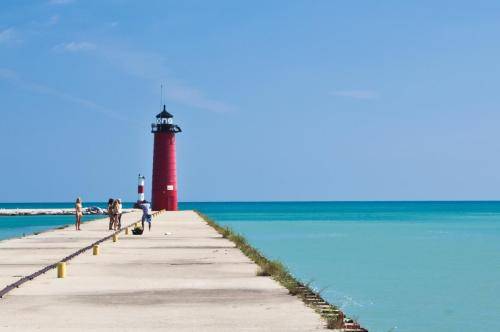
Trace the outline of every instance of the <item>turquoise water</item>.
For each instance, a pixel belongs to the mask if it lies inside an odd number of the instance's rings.
[[[48,203],[38,202],[33,203],[32,202],[28,203],[0,203],[0,209],[55,209],[70,208],[74,208],[75,204],[74,202],[52,202]],[[84,202],[84,207],[89,207],[93,206],[103,208],[107,208],[107,202]],[[123,202],[123,208],[131,208],[133,205],[133,203],[127,202]]]
[[[219,222],[230,226],[242,233],[268,256],[284,261],[295,275],[306,281],[311,281],[317,289],[324,289],[323,294],[331,302],[339,305],[349,314],[357,318],[372,331],[472,331],[485,330],[500,331],[500,202],[366,202],[312,203],[248,203],[192,205]]]
[[[37,216],[0,216],[0,240],[8,238],[18,237],[53,228],[71,224],[74,225],[75,221],[75,216],[67,215],[46,216],[41,215]],[[96,218],[96,216],[88,216],[86,215],[82,217],[84,222]]]
[[[74,225],[75,221],[75,216],[69,215],[55,215],[53,216],[41,215],[35,216],[0,216],[0,240],[8,238],[18,237],[49,229],[66,225]],[[70,208],[74,208],[74,203],[63,202],[61,203],[0,203],[0,209],[33,209]],[[89,202],[84,205],[85,207],[94,206],[105,208],[108,204],[104,202]],[[83,222],[90,220],[100,217],[101,216],[83,215]],[[132,207],[133,203],[123,203],[124,208],[128,208]]]
[[[356,317],[371,331],[472,331],[483,330],[500,331],[500,206],[500,202],[282,202],[278,203],[182,203],[182,209],[198,209],[222,224],[229,225],[246,236],[252,244],[262,250],[266,256],[282,260],[296,276],[305,281],[311,281],[315,288],[323,290],[324,297],[343,308],[350,315]],[[4,231],[0,225],[0,238]]]

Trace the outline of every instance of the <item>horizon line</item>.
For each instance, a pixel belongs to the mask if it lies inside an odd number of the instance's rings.
[[[417,203],[422,202],[422,203],[443,202],[500,202],[500,199],[464,199],[454,200],[441,199],[437,200],[261,200],[263,201],[255,200],[217,201],[179,201],[180,204],[201,203],[384,203],[413,202]],[[72,201],[28,201],[22,202],[18,201],[16,202],[0,202],[0,204],[45,204],[68,203],[75,203]],[[107,200],[100,201],[96,200],[89,200],[88,203],[107,203]],[[124,201],[124,203],[134,203],[137,201]]]

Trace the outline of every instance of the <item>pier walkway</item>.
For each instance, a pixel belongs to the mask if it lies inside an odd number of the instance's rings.
[[[68,262],[66,279],[57,279],[54,269],[11,291],[0,300],[0,331],[7,331],[185,331],[316,331],[324,329],[324,323],[318,315],[271,278],[256,276],[257,266],[239,251],[233,243],[223,238],[192,211],[162,213],[153,219],[152,232],[145,231],[142,236],[120,234],[118,242],[106,241],[100,245],[100,255],[93,256],[91,250],[83,253]],[[107,229],[107,218],[82,224],[82,231],[77,232],[71,227],[13,240],[0,241],[0,289],[20,278],[48,265],[55,263],[73,252],[111,234]],[[129,224],[139,219],[139,213],[133,212],[123,216],[122,224]]]

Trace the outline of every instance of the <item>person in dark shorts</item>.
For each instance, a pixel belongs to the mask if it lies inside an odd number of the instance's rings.
[[[143,212],[142,219],[142,227],[144,230],[144,223],[145,221],[148,222],[149,226],[149,232],[151,229],[151,223],[152,219],[150,203],[145,200],[139,204],[139,205]]]
[[[109,230],[112,230],[113,228],[114,221],[113,208],[113,204],[114,200],[115,199],[111,198],[108,200],[107,213],[108,211],[109,221]]]
[[[112,206],[113,220],[113,230],[117,231],[116,230],[118,229],[118,225],[119,219],[118,220],[119,210],[119,204],[117,199],[116,198],[113,202]]]

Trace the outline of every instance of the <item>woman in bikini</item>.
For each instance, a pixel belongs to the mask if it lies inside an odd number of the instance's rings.
[[[76,200],[75,206],[76,216],[75,226],[78,231],[82,229],[80,229],[82,214],[83,216],[83,211],[81,198],[78,197]]]

